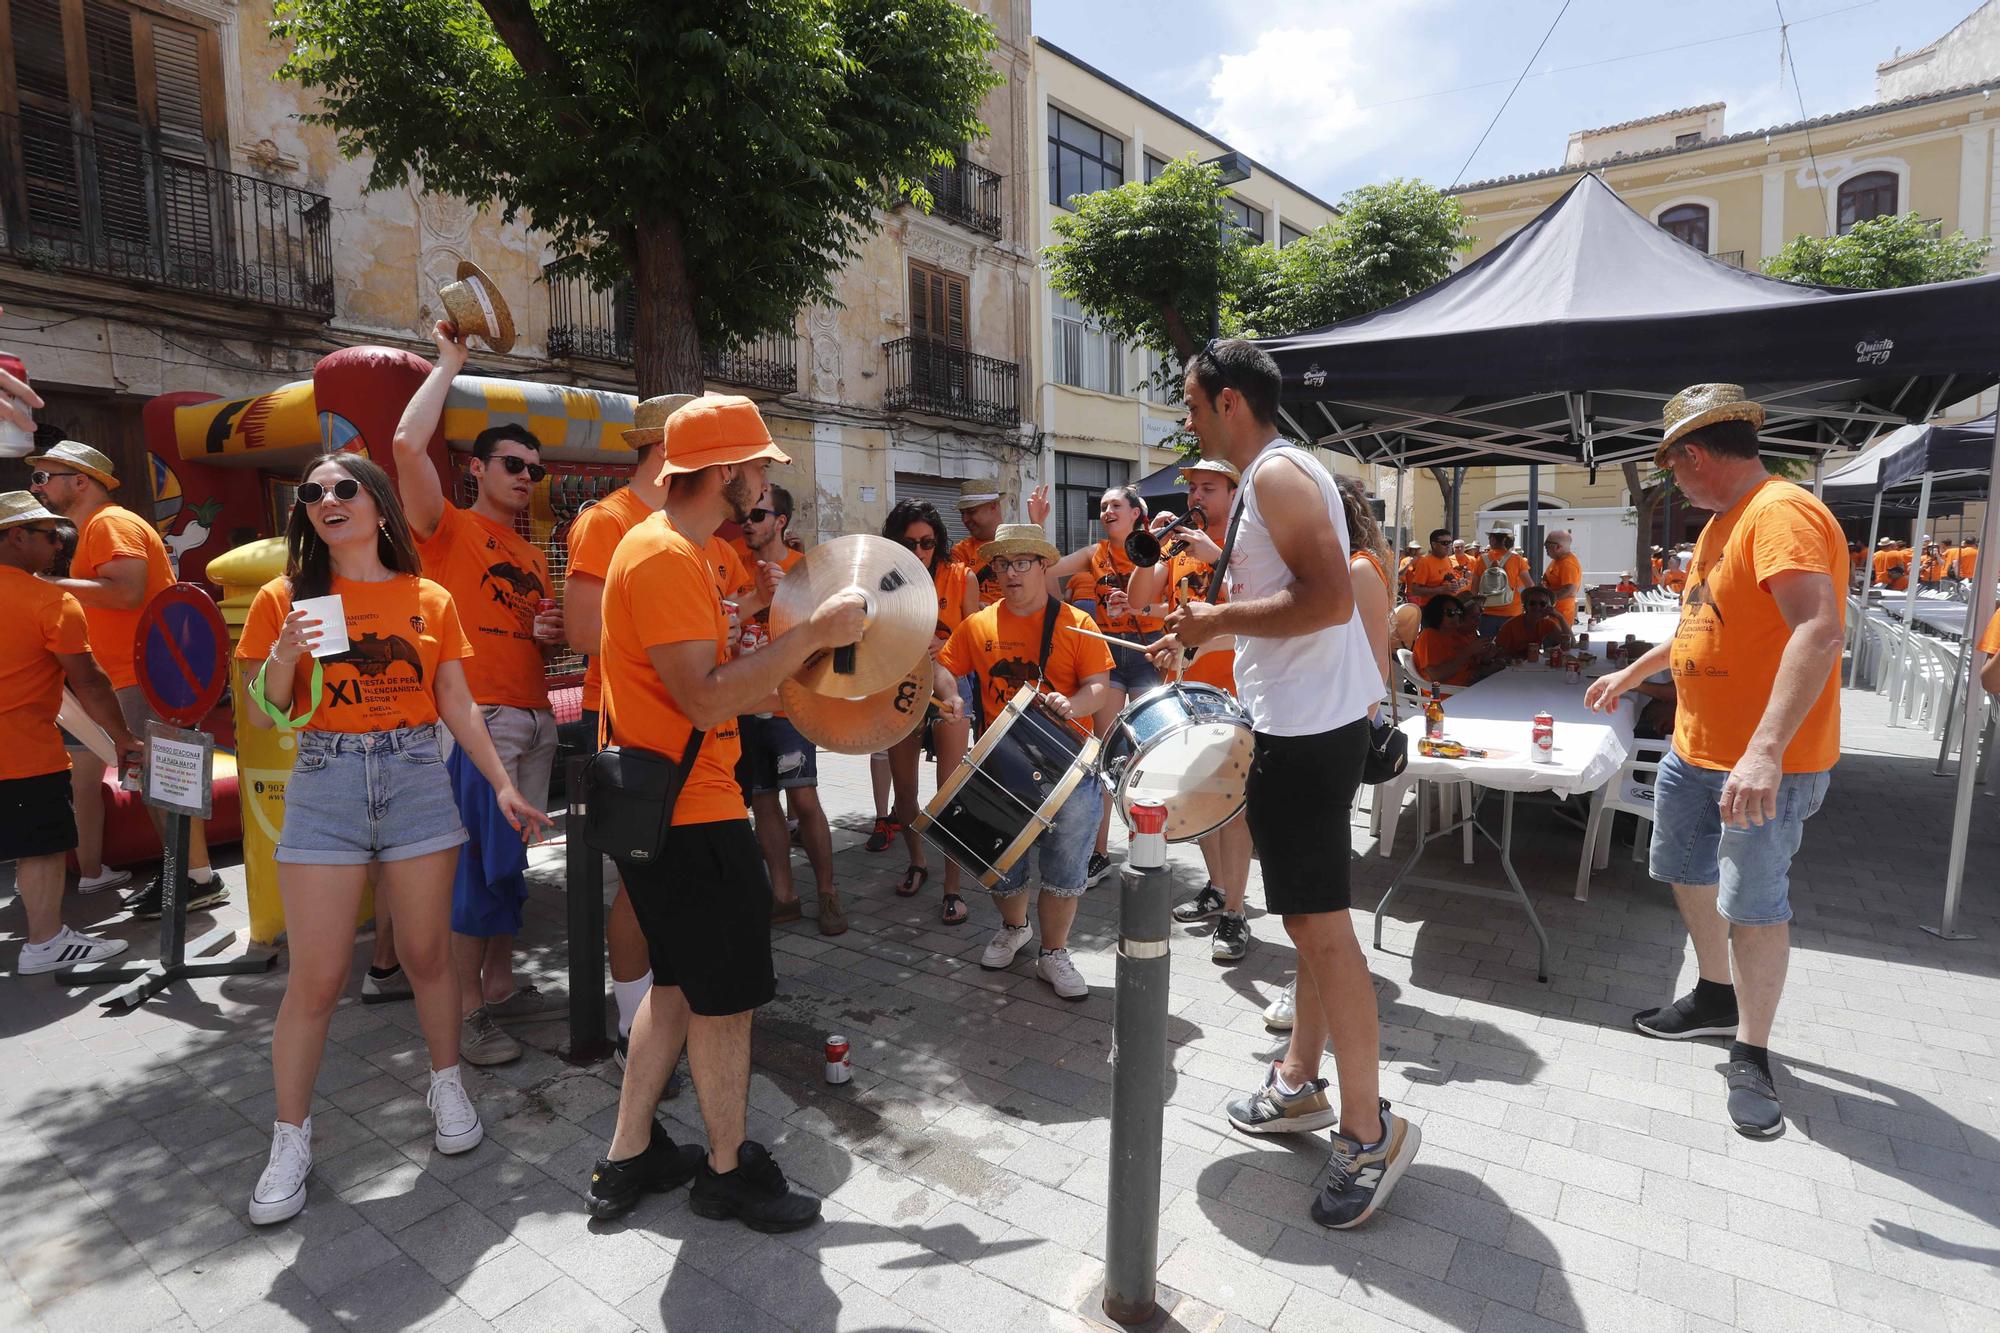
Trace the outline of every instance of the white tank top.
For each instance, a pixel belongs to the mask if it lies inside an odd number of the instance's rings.
[[[1384,690],[1364,627],[1356,614],[1345,621],[1302,636],[1284,638],[1236,636],[1236,691],[1258,733],[1287,736],[1310,735],[1334,730],[1363,717]],[[1325,466],[1302,449],[1275,439],[1259,453],[1246,470],[1238,496],[1242,514],[1227,573],[1232,603],[1274,595],[1297,581],[1277,550],[1257,507],[1254,477],[1263,464],[1279,455],[1290,459],[1316,483],[1343,551],[1353,552],[1341,500]]]

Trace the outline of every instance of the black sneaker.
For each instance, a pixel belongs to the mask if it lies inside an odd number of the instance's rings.
[[[1732,1061],[1723,1068],[1728,1088],[1727,1107],[1735,1129],[1746,1137],[1771,1138],[1782,1135],[1785,1128],[1781,1104],[1771,1080],[1757,1064],[1749,1060]]]
[[[1213,961],[1219,964],[1233,963],[1242,960],[1246,955],[1251,936],[1244,915],[1240,913],[1225,913],[1217,919],[1211,939],[1211,956]]]
[[[864,845],[867,852],[878,853],[886,851],[900,831],[900,825],[886,816],[877,816],[870,834]]]
[[[601,1157],[593,1167],[587,1199],[587,1209],[595,1218],[608,1219],[623,1215],[639,1202],[643,1194],[664,1192],[693,1180],[705,1157],[698,1145],[676,1145],[659,1122],[655,1121],[649,1146],[638,1155],[615,1162]]]
[[[1331,1229],[1349,1229],[1363,1223],[1383,1204],[1417,1152],[1422,1138],[1418,1127],[1392,1114],[1388,1100],[1380,1101],[1380,1113],[1384,1134],[1379,1142],[1365,1146],[1336,1132],[1331,1136],[1335,1151],[1328,1180],[1309,1209],[1314,1222]]]
[[[1733,1037],[1737,1034],[1738,1016],[1733,1009],[1722,1012],[1704,1012],[1691,993],[1679,998],[1669,1005],[1635,1014],[1633,1020],[1637,1029],[1646,1035],[1669,1040],[1685,1040],[1704,1037]]]
[[[1174,907],[1171,914],[1175,921],[1185,924],[1191,924],[1222,915],[1226,909],[1224,897],[1212,883],[1204,885],[1194,899]]]
[[[775,1160],[762,1145],[746,1140],[739,1149],[737,1170],[724,1174],[715,1172],[704,1156],[699,1163],[688,1203],[694,1212],[711,1219],[735,1218],[756,1231],[771,1233],[797,1231],[819,1220],[822,1205],[818,1199],[791,1190]]]
[[[1087,864],[1086,881],[1086,888],[1094,887],[1102,881],[1112,868],[1112,861],[1106,853],[1093,853]]]
[[[160,878],[156,876],[143,887],[120,901],[124,909],[140,920],[157,920],[163,915],[163,892]],[[219,876],[211,876],[207,883],[186,880],[188,897],[185,909],[189,914],[224,904],[229,900],[228,892]]]

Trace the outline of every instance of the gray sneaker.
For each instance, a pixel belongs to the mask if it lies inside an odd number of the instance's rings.
[[[1193,924],[1221,915],[1226,909],[1224,896],[1213,884],[1204,885],[1194,898],[1173,908],[1171,914],[1174,920],[1183,924]]]
[[[1277,1085],[1277,1068],[1275,1064],[1268,1068],[1264,1084],[1255,1092],[1230,1103],[1227,1108],[1228,1118],[1235,1127],[1246,1133],[1265,1134],[1309,1132],[1336,1125],[1340,1114],[1327,1095],[1329,1084],[1325,1078],[1316,1079],[1295,1094],[1286,1095]]]
[[[364,1005],[372,1005],[413,999],[413,990],[406,974],[399,965],[386,976],[378,977],[372,967],[364,971],[361,989],[361,998]]]
[[[1245,916],[1239,913],[1226,913],[1217,918],[1211,938],[1211,957],[1215,963],[1232,963],[1244,959],[1251,936]]]
[[[1347,1229],[1364,1223],[1383,1204],[1415,1156],[1421,1142],[1419,1127],[1392,1113],[1389,1101],[1381,1100],[1379,1111],[1384,1135],[1378,1142],[1364,1146],[1336,1132],[1332,1135],[1334,1155],[1330,1163],[1328,1179],[1309,1209],[1314,1222],[1331,1229]]]
[[[474,1010],[462,1020],[460,1040],[460,1058],[467,1063],[480,1066],[504,1064],[520,1058],[524,1050],[517,1041],[502,1031],[484,1006]]]

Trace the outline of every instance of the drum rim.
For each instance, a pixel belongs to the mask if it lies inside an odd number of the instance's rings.
[[[996,861],[976,869],[954,853],[949,843],[958,845],[969,856],[974,854],[957,839],[940,830],[930,837],[941,852],[988,889],[1006,875],[1027,849],[1053,823],[1053,811],[1059,811],[1084,775],[1100,778],[1098,763],[1101,739],[1093,735],[1080,741],[1078,756],[1068,765],[1063,780],[1054,787],[1049,798],[1035,808],[1027,807],[1028,821]],[[956,795],[998,743],[1029,710],[1027,705],[1040,694],[1032,685],[1022,685],[1002,711],[1013,718],[1003,724],[998,720],[986,729],[910,825],[921,837],[931,833],[937,823],[932,809],[940,808]],[[1030,829],[1039,830],[1029,838]]]
[[[1129,782],[1144,759],[1151,751],[1172,737],[1174,733],[1170,731],[1149,738],[1143,745],[1136,745],[1131,754],[1121,759],[1114,794],[1121,820],[1130,828],[1127,791]],[[1170,843],[1182,843],[1196,840],[1221,827],[1242,812],[1240,804],[1230,815],[1198,832],[1165,839]],[[1240,725],[1243,732],[1254,739],[1255,734],[1246,712],[1234,697],[1220,690],[1245,716],[1227,719],[1227,725]],[[1202,686],[1212,691],[1217,687]]]

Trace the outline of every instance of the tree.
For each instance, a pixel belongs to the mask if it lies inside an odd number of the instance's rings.
[[[1962,231],[1944,237],[1935,222],[1912,213],[1899,216],[1885,215],[1855,224],[1847,233],[1831,237],[1798,236],[1762,264],[1765,274],[1794,282],[1866,290],[1894,288],[1968,278],[1980,274],[1993,242],[1969,237]]]
[[[279,74],[318,92],[322,108],[305,119],[336,128],[345,155],[372,154],[367,188],[401,187],[414,172],[426,186],[522,216],[551,239],[564,264],[605,287],[629,275],[635,292],[634,365],[641,396],[702,390],[703,341],[731,344],[790,327],[802,305],[833,300],[832,281],[877,224],[881,205],[906,196],[928,206],[921,179],[986,131],[977,114],[985,93],[1004,79],[986,60],[996,43],[990,24],[953,0],[709,0],[701,5],[640,0],[280,0],[272,32],[293,48]]]
[[[1434,285],[1449,274],[1451,257],[1473,244],[1464,230],[1464,216],[1458,200],[1418,181],[1399,179],[1358,188],[1345,195],[1337,218],[1282,249],[1267,252],[1271,261],[1257,272],[1258,284],[1244,298],[1246,328],[1260,335],[1276,335],[1321,327],[1371,313]]]

